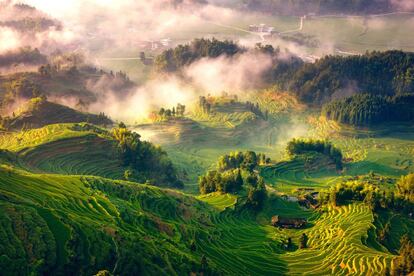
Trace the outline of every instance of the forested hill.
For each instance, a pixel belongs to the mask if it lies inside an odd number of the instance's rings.
[[[179,45],[175,48],[166,50],[156,57],[155,62],[155,71],[166,73],[176,72],[203,58],[231,57],[235,57],[247,52],[253,55],[267,55],[271,61],[271,65],[267,71],[262,74],[262,81],[272,86],[275,79],[279,82],[284,83],[303,65],[303,61],[298,57],[292,54],[286,48],[282,51],[279,47],[275,48],[271,45],[263,45],[259,42],[253,48],[245,48],[232,41],[221,41],[214,38],[212,39],[194,39],[190,44]]]
[[[275,14],[292,15],[300,15],[312,13],[321,14],[369,14],[399,11],[409,11],[410,7],[407,5],[403,5],[404,1],[386,0],[352,0],[354,1],[346,0],[292,0],[288,1],[284,0],[244,0],[235,2],[233,1],[228,5],[236,6],[243,9],[260,11],[265,12],[270,12]]]
[[[212,40],[208,39],[195,39],[189,44],[179,45],[173,49],[166,50],[156,57],[155,62],[156,71],[173,72],[202,58],[207,57],[214,58],[222,55],[231,56],[246,50],[235,43],[231,41],[220,41],[213,38]]]
[[[322,113],[324,116],[342,123],[350,124],[358,126],[367,126],[377,124],[386,123],[392,121],[397,121],[401,122],[414,121],[414,94],[400,95],[391,98],[377,95],[362,94],[358,94],[342,100],[334,101],[323,106]]]
[[[307,63],[293,71],[289,79],[285,77],[281,78],[275,74],[273,81],[281,87],[294,92],[303,101],[307,103],[318,104],[329,101],[336,98],[342,98],[347,91],[355,92],[362,91],[371,94],[392,96],[405,93],[414,93],[414,53],[410,53],[399,51],[388,51],[384,52],[373,52],[362,55],[345,57],[337,56],[327,56],[313,63]]]

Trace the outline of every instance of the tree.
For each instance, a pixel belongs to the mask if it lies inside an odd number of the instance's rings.
[[[155,146],[149,142],[140,140],[140,136],[137,132],[132,132],[126,128],[125,124],[120,123],[118,128],[113,129],[112,135],[117,143],[117,148],[119,153],[119,157],[122,166],[127,167],[131,172],[125,172],[125,178],[129,178],[133,175],[134,180],[141,183],[148,181],[152,184],[157,185],[165,185],[179,188],[183,188],[183,183],[179,180],[177,172],[166,152],[159,147]]]
[[[158,114],[161,116],[164,116],[165,114],[165,110],[166,109],[162,108],[160,109]]]
[[[411,240],[407,235],[404,235],[401,239],[400,243],[401,245],[399,252],[399,257],[397,257],[394,261],[393,269],[391,274],[394,275],[399,276],[410,275],[410,273],[414,272],[414,244]]]
[[[113,275],[108,271],[106,270],[103,270],[99,271],[99,272],[94,275],[96,276],[109,276]]]
[[[402,176],[400,180],[397,182],[396,186],[398,194],[398,195],[402,196],[405,200],[412,202],[414,202],[414,172],[413,174],[409,174],[405,176]]]
[[[293,246],[292,238],[290,237],[288,237],[287,242],[287,246],[286,244],[287,249],[291,249]]]
[[[124,171],[124,176],[125,180],[130,180],[133,174],[131,170],[129,169],[128,169]]]
[[[121,122],[118,124],[118,128],[125,129],[126,129],[126,127],[125,123]]]
[[[235,185],[235,190],[237,191],[241,189],[243,185],[243,179],[241,174],[241,170],[239,169],[238,168],[237,173],[234,181]]]
[[[206,256],[204,255],[202,255],[201,262],[201,269],[203,272],[207,271],[208,267],[208,261]]]
[[[299,247],[302,249],[307,248],[308,237],[307,236],[305,233],[303,233],[300,238],[299,243]]]
[[[257,211],[262,209],[265,200],[267,196],[266,189],[263,178],[259,176],[257,176],[257,182],[256,187],[250,186],[249,188],[247,201],[247,205],[251,207],[252,209]]]

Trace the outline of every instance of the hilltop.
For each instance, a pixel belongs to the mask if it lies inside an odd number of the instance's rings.
[[[71,108],[58,104],[50,102],[44,98],[38,97],[40,98],[34,98],[28,101],[21,109],[18,113],[11,117],[6,117],[2,119],[2,125],[5,129],[12,130],[16,130],[42,127],[46,125],[60,123],[74,123],[87,122],[98,125],[102,125],[104,126],[114,124],[111,120],[102,113],[98,115],[80,112]]]

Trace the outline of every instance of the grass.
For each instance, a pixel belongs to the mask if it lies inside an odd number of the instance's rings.
[[[237,202],[237,196],[230,194],[211,193],[209,194],[196,197],[200,200],[205,202],[213,206],[219,210],[219,211],[223,211],[227,208],[234,208]]]
[[[364,204],[356,204],[335,208],[329,208],[321,214],[301,209],[297,203],[271,196],[263,211],[257,215],[245,210],[236,209],[237,196],[225,194],[211,194],[195,198],[172,190],[166,190],[139,184],[99,177],[72,175],[66,170],[66,175],[29,173],[21,169],[0,170],[0,206],[3,210],[0,221],[8,233],[0,253],[8,258],[14,258],[5,248],[19,248],[18,243],[25,246],[19,250],[20,259],[26,264],[20,267],[31,272],[46,270],[60,273],[80,270],[89,274],[105,268],[110,271],[130,271],[132,261],[147,264],[139,269],[148,274],[187,274],[197,269],[202,255],[206,255],[210,269],[226,274],[247,274],[264,275],[285,274],[289,275],[361,274],[382,272],[394,256],[381,248],[375,249],[363,244],[373,224],[373,214]],[[72,148],[79,144],[75,137],[35,146],[35,151],[46,154],[35,162],[38,167],[46,166],[48,160],[59,168],[59,158],[67,159],[67,152],[59,151],[56,143]],[[302,230],[283,230],[270,226],[270,217],[276,214],[291,217],[308,217],[311,226]],[[303,231],[309,235],[309,249],[299,249],[295,251],[286,251],[281,244],[289,237],[293,237],[295,244]],[[24,240],[31,229],[38,229],[40,234],[33,240]],[[46,250],[30,254],[29,247],[35,243]],[[86,168],[93,166],[87,162],[91,157],[82,159],[78,153],[78,162]],[[137,260],[130,260],[131,251],[136,252]],[[49,153],[44,146],[51,144],[53,149]],[[10,274],[21,270],[17,267],[10,270]],[[193,242],[196,250],[190,249]],[[29,160],[36,160],[35,156]]]
[[[307,234],[309,238],[308,244],[309,248],[298,250],[294,252],[285,254],[283,258],[288,264],[289,271],[288,275],[347,275],[351,274],[362,275],[368,275],[385,273],[386,268],[390,268],[393,256],[386,252],[381,252],[366,246],[363,242],[367,237],[367,232],[373,225],[373,217],[372,213],[367,206],[357,203],[340,207],[329,207],[327,211],[316,221],[314,227],[301,231],[295,231],[294,235],[297,236],[303,232]]]
[[[85,124],[59,124],[17,133],[3,133],[0,137],[0,147],[12,153],[2,154],[0,170],[0,240],[0,264],[13,263],[5,271],[5,275],[26,274],[40,274],[46,271],[53,274],[93,274],[104,268],[116,274],[125,271],[137,274],[177,275],[189,274],[200,269],[202,255],[206,256],[210,270],[228,275],[240,274],[247,275],[375,275],[389,269],[398,245],[398,238],[406,232],[412,235],[412,220],[387,212],[376,219],[366,204],[358,203],[337,207],[330,206],[318,212],[301,208],[298,204],[278,197],[279,193],[294,194],[298,188],[322,189],[349,177],[374,172],[379,178],[394,179],[413,170],[413,153],[414,146],[412,132],[404,126],[371,130],[351,129],[321,120],[312,123],[319,125],[318,131],[306,134],[313,137],[329,136],[335,145],[341,148],[348,161],[343,172],[338,172],[322,159],[310,165],[305,157],[286,160],[280,140],[285,141],[293,121],[285,112],[296,107],[260,99],[260,106],[273,105],[271,119],[267,121],[244,123],[234,128],[206,126],[195,120],[177,120],[139,127],[155,134],[152,138],[160,143],[181,171],[186,170],[186,193],[113,179],[122,177],[118,166],[108,149],[110,145],[104,130]],[[239,196],[219,193],[197,196],[197,177],[213,166],[219,156],[235,150],[252,150],[265,153],[273,158],[274,164],[260,168],[269,188],[269,197],[262,212],[255,214],[239,206]],[[274,228],[269,224],[272,215],[307,218],[310,225],[300,230]],[[309,249],[286,250],[283,245],[290,236],[297,246],[301,233],[309,235]],[[387,242],[387,249],[378,243],[375,230],[385,226],[390,221],[393,238]],[[294,121],[312,129],[313,125],[305,119]]]

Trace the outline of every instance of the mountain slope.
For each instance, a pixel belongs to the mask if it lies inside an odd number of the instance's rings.
[[[55,103],[49,102],[42,98],[35,98],[30,100],[18,115],[14,117],[5,118],[3,121],[3,125],[8,129],[37,128],[50,124],[63,123],[73,123],[88,122],[99,125],[111,125],[112,121],[103,114],[97,115],[93,114],[83,113],[68,107]]]

